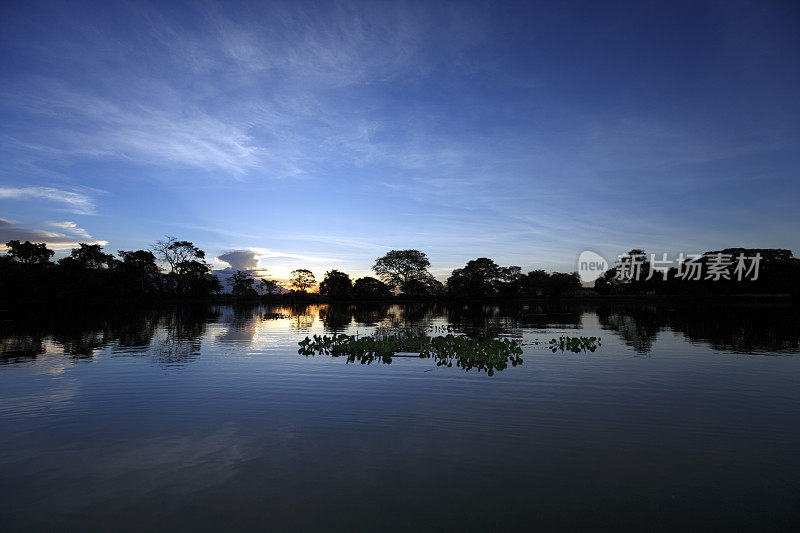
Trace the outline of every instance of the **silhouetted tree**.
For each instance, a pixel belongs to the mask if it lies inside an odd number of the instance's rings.
[[[346,299],[351,296],[352,288],[352,282],[348,274],[342,272],[334,269],[326,273],[325,277],[319,286],[319,291],[320,295],[326,296],[332,299]]]
[[[314,274],[310,270],[304,269],[298,269],[290,272],[290,285],[299,291],[304,292],[309,288],[313,286],[316,282]]]
[[[548,292],[548,296],[560,296],[571,295],[578,291],[580,287],[580,279],[576,273],[566,273],[556,272],[551,274],[547,292]]]
[[[232,294],[240,296],[252,296],[258,294],[254,288],[255,280],[251,277],[249,273],[242,271],[238,271],[227,279],[227,284],[231,286]]]
[[[521,296],[523,291],[522,282],[523,277],[521,267],[517,266],[511,266],[507,267],[501,267],[500,272],[500,280],[498,286],[498,295],[504,298],[515,298]]]
[[[120,250],[117,252],[121,259],[121,263],[120,268],[147,275],[157,275],[159,271],[155,256],[151,251],[145,250],[128,251]]]
[[[92,244],[80,243],[78,248],[72,249],[70,255],[59,260],[55,271],[56,275],[51,289],[57,290],[63,298],[72,299],[76,298],[94,300],[114,297],[119,298],[123,296],[121,277],[115,268],[118,262],[112,254],[105,253],[99,244]]]
[[[185,269],[181,270],[180,265],[189,263],[193,261],[205,264],[205,252],[197,247],[191,241],[182,241],[172,236],[167,236],[164,240],[160,240],[155,243],[152,248],[157,257],[169,266],[169,285],[173,291],[177,288],[178,292],[185,292],[184,284],[181,276],[185,273]]]
[[[576,273],[548,273],[543,270],[534,270],[521,277],[519,282],[527,295],[531,297],[556,297],[574,294],[580,287],[580,280]]]
[[[270,295],[279,291],[279,287],[278,283],[273,280],[268,279],[264,278],[261,278],[260,283],[261,287],[265,294]]]
[[[423,278],[418,279],[414,278],[408,280],[400,285],[400,290],[404,298],[424,299],[433,298],[437,298],[443,296],[445,292],[444,285],[429,274]]]
[[[392,289],[404,291],[403,286],[414,291],[426,285],[431,276],[427,269],[431,264],[424,252],[410,249],[408,250],[392,250],[382,257],[378,258],[372,268],[381,279]]]
[[[160,273],[155,256],[151,251],[145,250],[127,251],[119,250],[118,253],[122,261],[116,266],[129,283],[139,284],[139,292],[147,292],[157,288]]]
[[[98,269],[109,268],[114,265],[115,259],[113,255],[103,252],[102,246],[98,244],[93,244],[79,243],[79,248],[71,250],[70,258],[78,265],[84,268],[93,269]]]
[[[197,296],[204,296],[221,292],[222,286],[218,278],[212,274],[210,266],[204,262],[195,260],[191,260],[182,262],[176,265],[176,272],[178,275],[179,283],[178,287],[181,294]]]
[[[167,236],[164,240],[160,240],[155,243],[152,248],[157,257],[158,257],[167,264],[171,273],[175,273],[180,263],[192,260],[204,260],[205,253],[189,241],[181,241],[172,236]]]
[[[354,298],[365,300],[375,300],[388,298],[391,296],[391,292],[388,286],[378,279],[371,277],[364,277],[356,280],[353,285],[352,293]]]
[[[464,268],[454,270],[447,282],[447,288],[450,296],[457,298],[468,298],[477,299],[498,296],[512,298],[521,295],[521,268],[516,266],[506,267],[500,267],[492,260],[488,258],[479,258],[469,261]]]
[[[488,258],[479,258],[468,262],[464,268],[454,269],[447,283],[448,289],[453,296],[469,298],[482,298],[496,296],[497,287],[501,277],[500,267],[492,260]]]
[[[48,249],[45,243],[31,243],[29,240],[22,243],[18,240],[12,240],[5,243],[8,249],[6,253],[13,260],[25,264],[41,264],[48,263],[50,258],[54,255],[53,251]]]
[[[8,298],[24,298],[37,299],[46,297],[52,290],[51,285],[54,278],[53,270],[55,265],[48,260],[54,253],[48,249],[44,243],[32,243],[28,241],[21,243],[15,239],[6,243],[7,253],[0,257],[0,296]]]

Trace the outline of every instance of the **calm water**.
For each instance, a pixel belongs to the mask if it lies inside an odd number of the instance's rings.
[[[642,529],[707,528],[795,529],[800,523],[800,318],[797,307],[551,306],[523,307],[444,308],[427,306],[327,307],[187,307],[146,311],[3,311],[0,336],[0,530],[71,530],[394,529],[587,528],[600,525]],[[297,342],[312,333],[426,331],[448,326],[458,334],[479,335],[487,323],[524,344],[524,363],[493,374],[438,366],[430,359],[395,357],[390,364],[348,364],[344,358],[297,355]],[[552,353],[545,343],[562,334],[602,336],[602,346],[594,353]],[[263,319],[265,311],[286,314],[289,318]]]

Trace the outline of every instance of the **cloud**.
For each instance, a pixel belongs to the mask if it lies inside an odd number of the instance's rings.
[[[95,213],[95,206],[93,200],[85,194],[77,192],[47,187],[0,187],[0,199],[19,200],[27,200],[36,199],[65,204],[68,210],[76,214],[89,215]]]
[[[0,246],[11,240],[28,241],[42,243],[46,243],[49,248],[55,250],[66,250],[77,247],[80,242],[84,243],[106,245],[108,241],[94,240],[87,231],[71,222],[50,222],[43,225],[61,228],[65,231],[60,232],[23,225],[16,222],[0,218]]]
[[[336,260],[334,258],[311,256],[286,252],[264,248],[250,248],[230,251],[216,257],[216,260],[229,264],[232,270],[257,271],[266,271],[258,266],[259,259],[299,260],[317,263],[328,263]]]
[[[225,174],[282,177],[314,175],[317,166],[329,156],[352,160],[359,164],[373,160],[372,136],[381,124],[360,101],[342,100],[341,90],[357,92],[365,86],[389,83],[401,73],[404,80],[421,76],[426,68],[420,58],[422,33],[436,27],[427,14],[403,7],[388,13],[376,7],[364,10],[337,6],[324,16],[321,25],[301,7],[273,6],[259,10],[245,23],[229,18],[227,8],[212,2],[197,8],[197,27],[188,27],[164,14],[163,10],[137,6],[125,14],[150,38],[140,53],[149,56],[145,64],[117,61],[134,47],[110,27],[75,37],[66,21],[57,41],[60,46],[48,54],[48,60],[86,75],[78,77],[42,75],[18,76],[6,85],[3,96],[22,120],[9,129],[17,146],[36,153],[36,157],[110,159],[149,164],[167,163]],[[64,13],[69,22],[79,15]]]
[[[61,228],[75,235],[89,239],[91,239],[90,235],[85,229],[78,227],[75,222],[67,221],[62,222],[48,222],[47,225]]]
[[[225,170],[238,175],[259,162],[258,150],[247,131],[249,125],[235,122],[227,118],[218,118],[191,106],[174,106],[167,101],[157,105],[125,99],[116,100],[110,97],[74,91],[60,82],[52,80],[40,80],[40,95],[17,95],[17,106],[27,110],[30,114],[55,118],[47,144],[25,142],[17,140],[17,144],[25,148],[58,156],[86,156],[96,158],[138,159],[147,162],[165,162],[206,169]],[[158,92],[168,101],[174,90],[163,88]]]
[[[258,253],[248,250],[234,250],[221,255],[217,257],[217,260],[228,263],[233,270],[249,271],[258,269]]]
[[[329,262],[335,260],[329,257],[311,256],[286,252],[264,248],[253,248],[258,254],[258,258],[285,258],[298,259],[313,262]]]

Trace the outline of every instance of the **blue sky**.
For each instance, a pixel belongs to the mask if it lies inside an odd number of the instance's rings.
[[[651,252],[693,252],[732,246],[800,248],[800,89],[800,4],[793,2],[528,2],[522,3],[242,2],[7,2],[0,4],[0,237],[43,240],[60,250],[79,242],[106,242],[109,250],[142,248],[169,233],[205,248],[216,267],[261,268],[279,279],[295,268],[309,268],[319,276],[332,267],[365,276],[375,259],[390,249],[415,248],[426,251],[439,278],[473,258],[487,256],[504,265],[572,271],[579,251],[590,248],[610,257],[635,247]]]

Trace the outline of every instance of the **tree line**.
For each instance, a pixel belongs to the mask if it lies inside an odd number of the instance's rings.
[[[166,237],[145,250],[119,250],[116,257],[104,251],[101,245],[81,243],[66,257],[52,262],[53,252],[43,243],[8,241],[6,254],[0,257],[0,297],[7,299],[34,300],[54,298],[69,299],[105,299],[162,297],[179,298],[205,297],[222,292],[223,286],[205,259],[205,252],[189,241]],[[552,298],[573,295],[582,288],[577,274],[533,270],[523,274],[520,266],[500,266],[488,257],[477,258],[454,270],[444,284],[430,273],[430,261],[424,252],[412,250],[391,250],[376,260],[372,268],[376,277],[367,276],[353,280],[347,273],[334,269],[326,272],[318,287],[318,294],[330,300],[383,300],[392,298],[477,300],[486,299]],[[637,279],[618,279],[616,267],[609,270],[595,283],[595,291],[608,295],[665,294],[776,293],[797,293],[800,279],[800,261],[788,250],[762,249],[728,249],[723,252],[759,253],[762,258],[760,278],[756,281],[739,283],[727,280],[712,282],[680,280],[674,272],[652,277],[650,262],[641,261],[642,275]],[[245,297],[283,294],[304,295],[318,284],[313,272],[306,268],[292,271],[287,287],[267,278],[255,278],[245,271],[237,271],[226,280],[233,295]],[[644,256],[643,250],[631,250],[631,256]]]
[[[368,276],[353,280],[347,273],[334,269],[326,272],[318,287],[319,294],[330,300],[380,300],[396,297],[411,299],[488,299],[494,298],[511,299],[525,297],[557,297],[571,295],[580,290],[580,282],[576,274],[560,273],[549,273],[542,270],[534,270],[525,274],[519,266],[501,267],[489,258],[479,258],[468,262],[463,268],[455,269],[445,284],[439,281],[429,272],[430,262],[425,253],[413,250],[393,250],[376,260],[372,268],[377,277]],[[257,282],[247,272],[238,271],[227,280],[231,285],[233,294],[255,296],[259,287],[268,295],[279,289],[273,281],[262,279]],[[303,294],[317,283],[313,273],[305,268],[291,272],[288,288]]]
[[[763,294],[783,294],[800,295],[800,259],[794,257],[792,251],[787,249],[727,248],[722,250],[709,251],[695,256],[693,272],[686,261],[677,267],[661,268],[652,262],[653,256],[640,249],[634,249],[622,256],[616,266],[609,269],[595,282],[594,290],[602,295],[698,295]],[[748,262],[743,264],[751,269],[745,276],[736,276],[737,257],[747,258]],[[630,267],[636,261],[636,276],[631,276]],[[758,256],[758,266],[752,263]],[[625,270],[628,275],[621,275]]]
[[[180,297],[203,297],[221,292],[222,286],[205,259],[205,252],[190,242],[168,237],[157,242],[148,250],[118,250],[118,257],[104,251],[101,245],[81,243],[66,256],[55,262],[50,260],[55,253],[42,243],[21,242],[17,240],[8,241],[6,254],[0,257],[0,294],[3,298],[36,300],[53,298],[74,300],[163,296]]]

